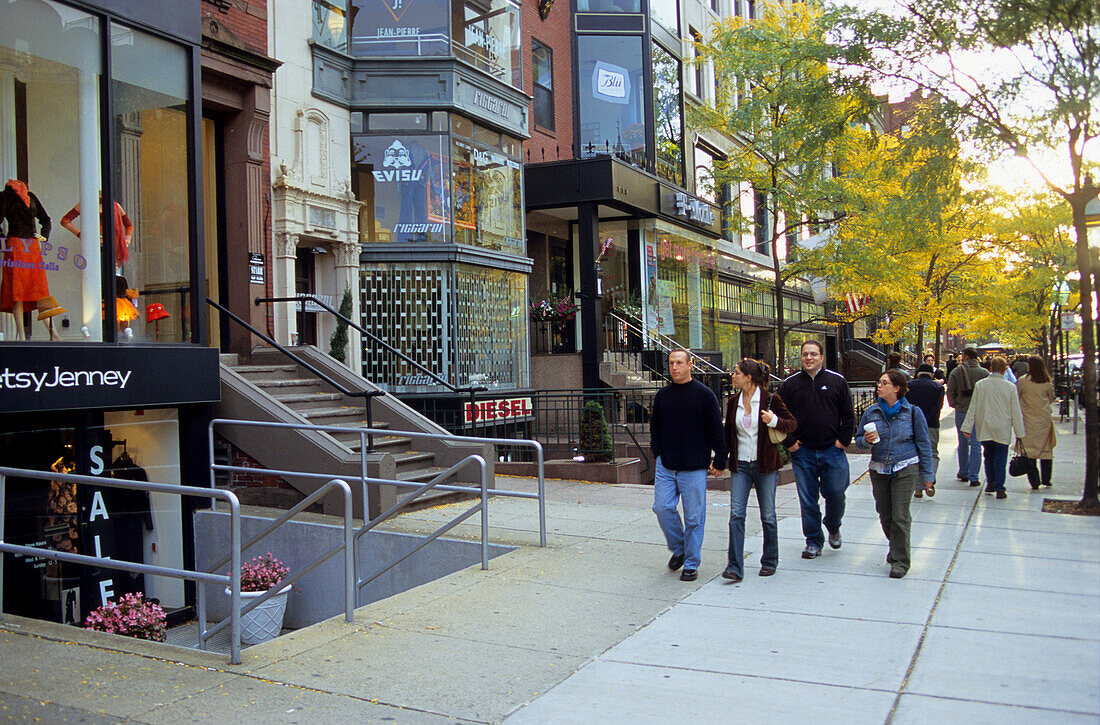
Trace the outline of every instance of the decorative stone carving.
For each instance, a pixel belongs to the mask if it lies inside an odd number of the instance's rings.
[[[275,235],[275,248],[277,257],[290,258],[296,258],[299,235],[286,232],[280,232]]]
[[[334,246],[336,267],[358,267],[359,263],[361,248],[358,243],[343,243]]]

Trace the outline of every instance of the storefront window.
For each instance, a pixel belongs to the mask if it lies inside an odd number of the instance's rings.
[[[359,200],[366,202],[359,212],[360,239],[364,242],[389,242],[434,243],[448,241],[450,224],[450,159],[448,138],[441,134],[426,134],[391,133],[379,135],[352,135],[352,178],[353,192]]]
[[[508,149],[514,154],[520,145],[516,140],[455,116],[452,146],[455,241],[460,243],[523,254],[525,250],[523,235],[523,215],[522,168],[518,157],[504,153]]]
[[[415,0],[407,2],[385,2],[381,0],[351,0],[350,53],[357,56],[449,56],[448,20],[449,0]]]
[[[652,250],[655,265],[647,263],[647,301],[658,322],[658,332],[691,349],[718,349],[719,342],[716,333],[718,312],[715,291],[717,253],[705,239],[658,223]]]
[[[186,322],[190,316],[188,189],[187,159],[188,55],[184,48],[123,25],[112,26],[112,87],[115,115],[114,183],[116,188],[115,213],[115,290],[119,340],[182,342],[189,338]],[[86,230],[83,215],[69,224]]]
[[[529,381],[526,300],[527,279],[525,274],[464,265],[455,265],[455,291],[456,306],[455,337],[457,349],[457,380],[459,385],[483,385],[491,389],[527,386]]]
[[[678,5],[677,0],[649,0],[650,14],[651,19],[656,22],[673,34],[678,35],[679,24],[678,21]]]
[[[387,0],[351,0],[350,54],[358,56],[443,56],[454,55],[518,89],[521,85],[520,36],[520,6],[512,0]],[[324,7],[319,11],[331,22],[333,3],[319,2]],[[317,33],[317,21],[315,17],[315,37]]]
[[[0,33],[0,184],[0,220],[3,224],[2,284],[0,288],[0,336],[4,341],[103,340],[99,223],[95,213],[83,238],[74,237],[59,224],[65,212],[80,200],[95,210],[101,189],[100,98],[102,58],[100,51],[100,22],[94,17],[59,4],[42,0],[22,0],[4,5]]]
[[[173,567],[183,567],[183,522],[180,497],[60,481],[10,477],[5,490],[5,540],[12,543],[78,554],[95,554],[126,561]],[[34,415],[0,432],[0,458],[9,466],[31,470],[177,484],[181,482],[178,413],[173,409],[81,415]],[[158,598],[167,609],[185,606],[183,583],[178,580],[53,561],[43,557],[5,554],[3,611],[80,626],[90,610],[131,591]]]
[[[317,43],[346,54],[348,47],[346,7],[346,2],[335,3],[328,0],[313,0],[313,40]]]
[[[681,112],[681,85],[680,63],[673,56],[655,43],[653,49],[656,155],[656,171],[658,176],[679,186],[683,186],[683,128]]]
[[[0,294],[0,335],[5,340],[121,341],[182,342],[190,340],[190,259],[188,137],[190,58],[186,48],[117,23],[109,28],[113,77],[105,90],[101,77],[100,35],[106,28],[94,16],[45,0],[22,0],[6,5],[0,32],[0,176],[9,181],[0,196],[0,214],[4,222],[3,283]],[[101,101],[110,92],[114,110],[111,168],[112,210],[103,210]],[[115,318],[107,322],[104,295],[114,298]],[[103,270],[111,264],[109,289],[102,290]]]
[[[492,388],[520,387],[527,384],[526,276],[522,274],[465,265],[442,265],[385,264],[364,266],[361,275],[363,325],[377,332],[386,342],[453,385],[479,384]],[[397,393],[437,391],[442,387],[422,370],[377,346],[372,350],[369,342],[363,365],[365,375]],[[451,316],[452,300],[455,314]]]
[[[517,88],[521,86],[520,37],[520,6],[511,0],[493,0],[486,2],[479,0],[452,0],[452,27],[453,43],[457,57],[489,73],[500,80]]]
[[[579,67],[578,73],[581,156],[612,155],[642,168],[646,166],[646,134],[644,104],[645,88],[642,71],[642,39],[638,37],[621,37],[583,35],[577,38]]]
[[[640,0],[577,0],[577,8],[578,12],[610,13],[641,13],[641,4]]]

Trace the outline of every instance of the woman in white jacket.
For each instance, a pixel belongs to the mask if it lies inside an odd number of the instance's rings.
[[[982,446],[987,481],[986,494],[995,494],[998,499],[1006,498],[1005,481],[1009,447],[1014,433],[1017,439],[1025,436],[1024,422],[1016,387],[1005,379],[1007,364],[1003,357],[995,357],[990,364],[991,376],[976,382],[968,413],[959,431],[966,437],[976,436]]]

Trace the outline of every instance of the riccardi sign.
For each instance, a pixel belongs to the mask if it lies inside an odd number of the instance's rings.
[[[0,349],[0,412],[8,412],[100,408],[146,407],[218,401],[220,396],[217,349],[191,346],[65,345],[52,344],[47,346],[7,345]]]

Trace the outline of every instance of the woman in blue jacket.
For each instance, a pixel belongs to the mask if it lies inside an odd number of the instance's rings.
[[[903,578],[910,567],[910,533],[911,525],[910,504],[914,490],[921,481],[928,496],[933,496],[935,479],[930,439],[926,420],[922,412],[906,400],[907,382],[904,374],[894,369],[883,372],[877,383],[878,402],[867,409],[860,422],[863,434],[855,439],[860,448],[871,448],[870,475],[876,507],[882,528],[889,542],[889,552],[886,560],[891,566],[889,577]]]

